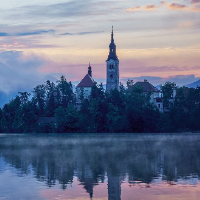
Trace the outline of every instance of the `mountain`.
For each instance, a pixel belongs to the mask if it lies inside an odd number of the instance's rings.
[[[0,91],[0,106],[1,108],[12,99],[16,97],[17,94],[18,96],[18,92],[14,91],[16,92],[12,92],[8,94],[5,93]]]
[[[29,92],[33,91],[33,88],[40,84],[44,84],[47,80],[53,81],[55,84],[57,80],[55,77],[49,75],[40,80],[41,81],[31,80],[29,79],[20,75],[15,71],[11,69],[7,66],[0,62],[0,107],[1,107],[6,103],[7,103],[19,93],[17,92],[22,92],[26,91]]]
[[[200,78],[198,81],[185,85],[186,87],[193,88],[197,88],[195,87],[200,86]]]
[[[21,76],[16,72],[11,69],[2,63],[0,61],[0,91],[5,93],[8,94],[12,91],[23,90],[31,87],[31,81],[26,78],[25,78]]]

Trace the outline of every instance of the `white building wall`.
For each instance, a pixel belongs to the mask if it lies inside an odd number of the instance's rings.
[[[88,99],[91,93],[91,89],[93,88],[89,87],[82,87],[84,92],[84,99]],[[77,87],[79,88],[76,88],[76,101],[77,103],[81,103],[80,97],[81,91],[81,87]]]
[[[163,100],[159,101],[156,99],[160,98],[159,99],[161,98],[162,100],[162,93],[160,92],[152,92],[150,98],[150,102],[154,104],[156,107],[157,105],[157,109],[158,108],[160,112],[163,112]]]

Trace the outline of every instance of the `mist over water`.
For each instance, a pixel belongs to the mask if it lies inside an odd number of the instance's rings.
[[[168,134],[163,135],[155,134],[97,134],[83,135],[79,134],[67,135],[59,134],[55,135],[11,134],[0,134],[0,199],[32,199],[107,199],[111,200],[144,199],[198,199],[200,192],[200,183],[199,179],[200,175],[200,135],[196,134]]]

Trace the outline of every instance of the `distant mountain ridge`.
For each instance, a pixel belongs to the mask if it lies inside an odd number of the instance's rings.
[[[199,80],[189,84],[185,85],[186,87],[193,88],[197,88],[195,87],[200,86],[200,78]]]
[[[0,107],[1,107],[6,103],[8,102],[17,95],[18,95],[18,92],[22,92],[26,91],[29,92],[33,91],[33,88],[40,84],[44,84],[47,80],[49,80],[56,83],[57,79],[54,77],[50,75],[45,76],[44,78],[38,81],[36,80],[31,80],[22,76],[7,66],[0,62]]]

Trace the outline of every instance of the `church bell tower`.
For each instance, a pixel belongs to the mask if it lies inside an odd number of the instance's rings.
[[[107,65],[107,76],[106,87],[106,91],[109,91],[115,89],[119,89],[119,62],[118,58],[116,54],[116,46],[114,42],[113,32],[113,28],[112,26],[111,41],[111,42],[109,46],[109,53],[108,57],[106,61]]]

